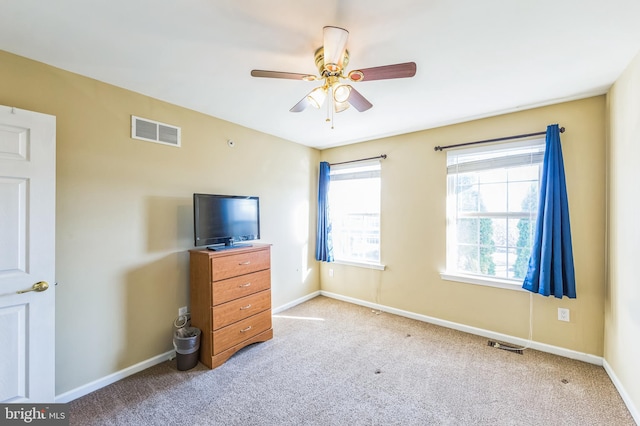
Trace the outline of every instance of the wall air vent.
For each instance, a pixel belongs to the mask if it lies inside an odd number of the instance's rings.
[[[132,116],[131,135],[132,138],[179,147],[181,146],[181,129],[178,127],[155,121],[134,116]]]

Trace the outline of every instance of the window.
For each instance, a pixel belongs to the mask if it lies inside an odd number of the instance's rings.
[[[535,231],[541,171],[545,145],[544,139],[502,144],[447,152],[448,197],[447,208],[447,275],[470,275],[483,278],[510,280],[515,284],[521,283],[526,274]]]
[[[334,257],[336,261],[377,264],[380,262],[380,161],[331,166],[330,179],[329,199]]]

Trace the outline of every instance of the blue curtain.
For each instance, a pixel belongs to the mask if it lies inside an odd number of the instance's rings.
[[[565,176],[558,124],[548,126],[546,136],[546,150],[544,155],[538,211],[534,243],[531,256],[529,260],[528,270],[522,288],[546,296],[553,295],[557,298],[567,297],[576,298],[575,278]]]
[[[317,214],[316,254],[316,260],[329,262],[333,262],[333,247],[331,235],[331,225],[329,213],[329,202],[328,198],[330,178],[330,165],[326,162],[320,162]]]

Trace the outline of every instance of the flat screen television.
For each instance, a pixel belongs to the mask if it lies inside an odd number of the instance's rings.
[[[259,197],[253,196],[207,194],[193,193],[194,219],[194,241],[196,247],[205,246],[212,250],[222,250],[231,248],[252,246],[250,244],[242,244],[237,242],[256,240],[260,238]]]

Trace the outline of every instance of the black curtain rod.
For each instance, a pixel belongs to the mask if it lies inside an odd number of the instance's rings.
[[[441,151],[445,149],[465,146],[485,143],[516,139],[529,137],[533,136],[546,135],[546,131],[542,131],[544,132],[540,132],[525,134],[511,136],[492,139],[484,140],[480,141],[457,144],[445,146],[438,146],[434,147],[434,151]],[[566,128],[562,127],[559,129],[560,133],[564,133]]]
[[[382,154],[382,155],[374,157],[360,159],[347,161],[335,163],[330,163],[330,166],[345,164],[351,163],[364,161],[378,159],[386,159],[387,157],[387,155],[386,154]]]

